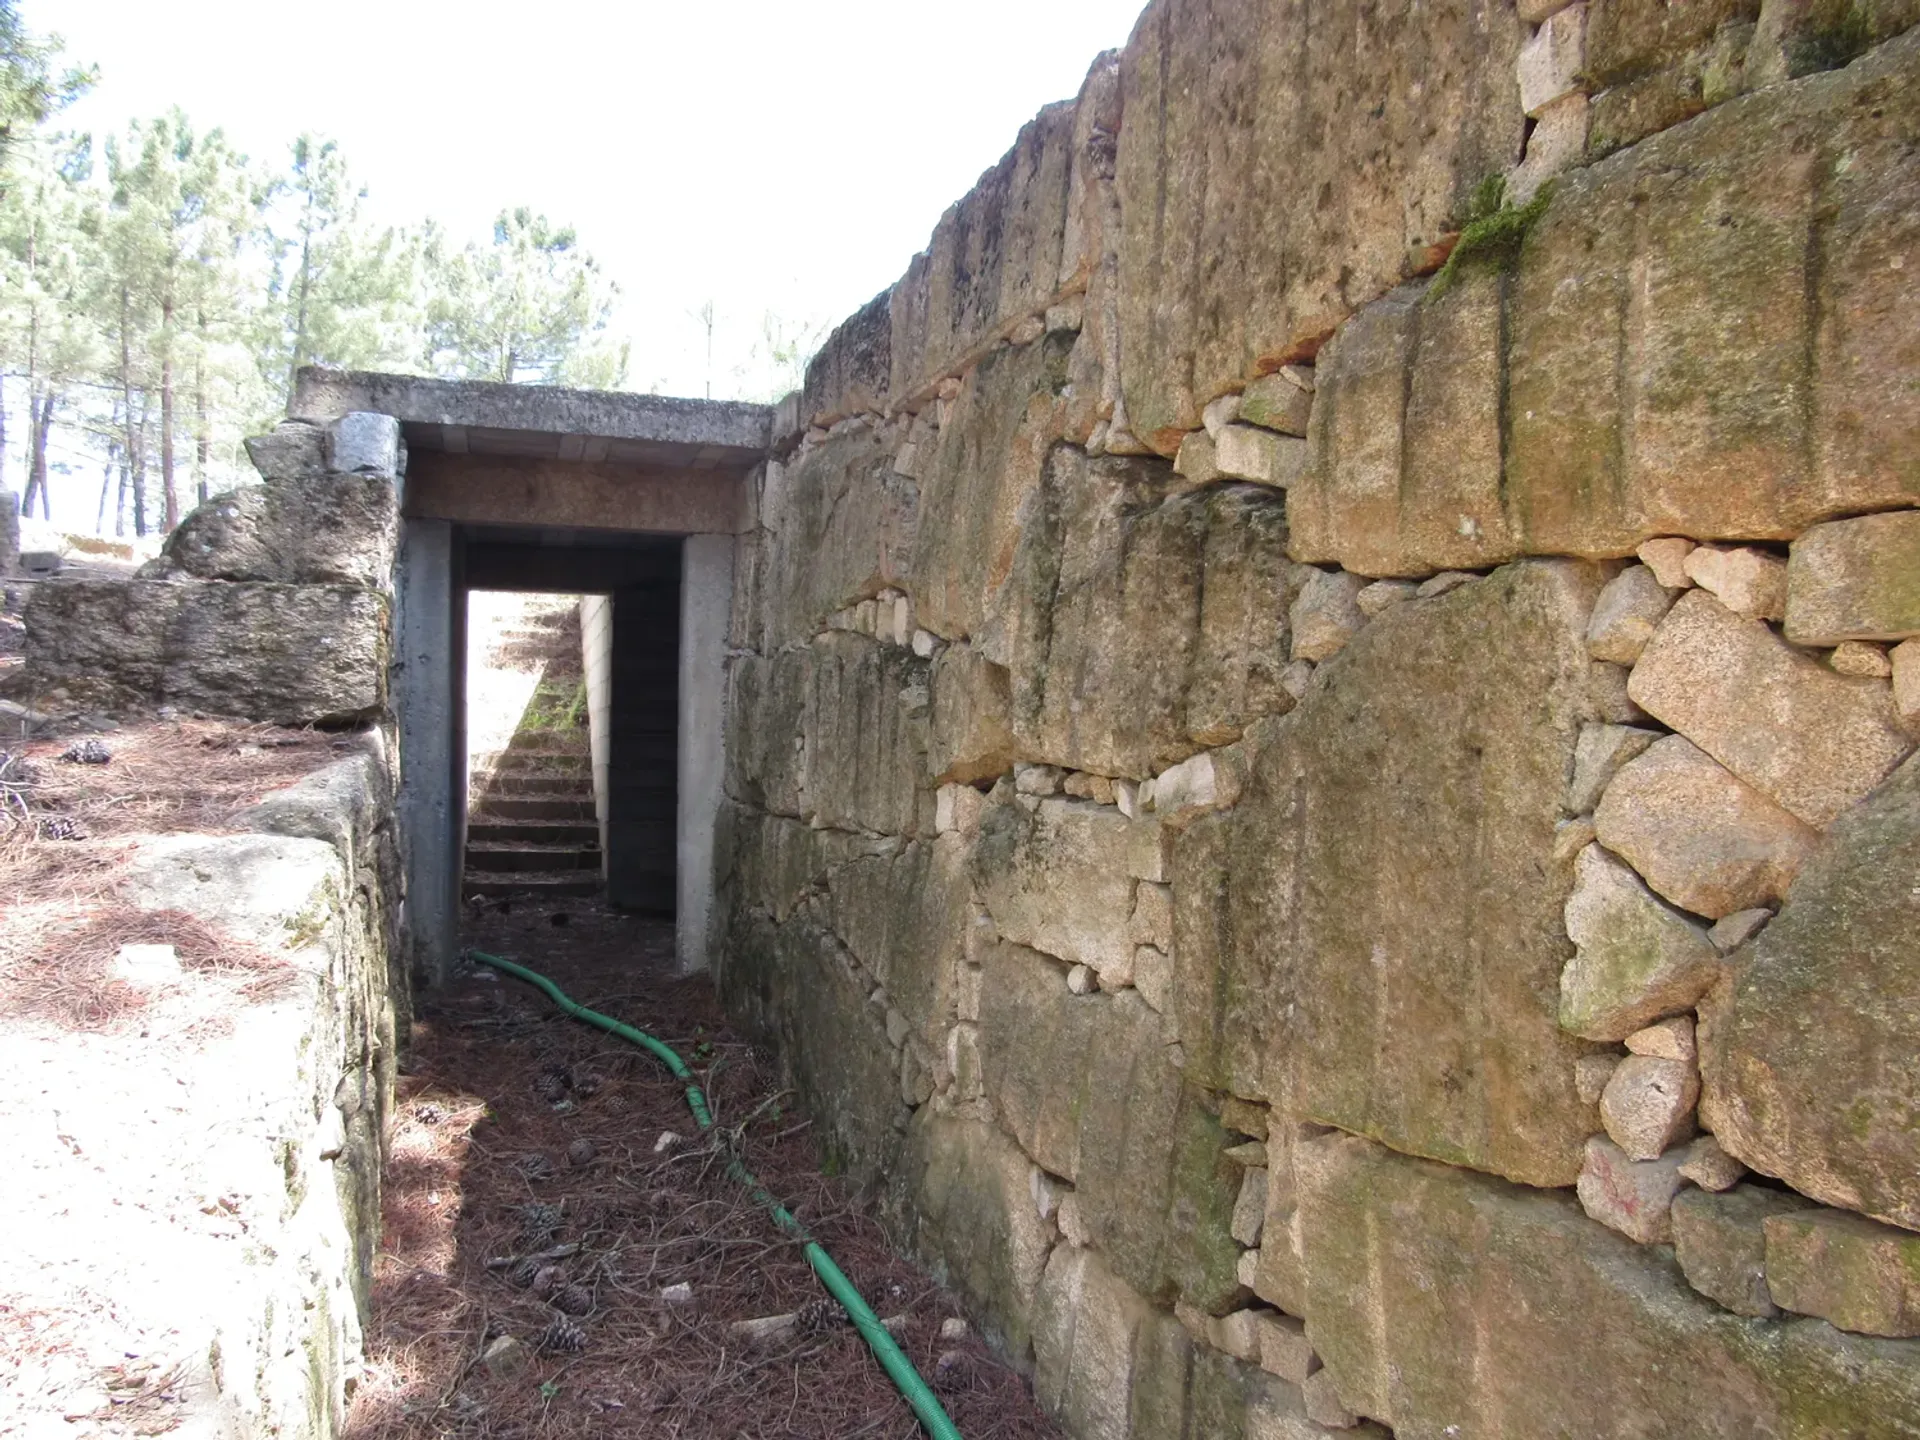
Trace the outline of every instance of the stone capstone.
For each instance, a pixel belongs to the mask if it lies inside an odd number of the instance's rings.
[[[346,584],[390,589],[400,526],[397,486],[390,477],[376,475],[326,474],[301,479],[268,478],[263,484],[242,486],[198,505],[167,538],[161,559],[167,573],[203,579],[298,584]]]
[[[1683,909],[1714,919],[1785,899],[1789,885],[1819,841],[1819,833],[1739,779],[1687,739],[1676,735],[1662,739],[1618,771],[1594,814],[1599,842],[1634,866],[1653,890]]]
[[[1872,789],[1914,746],[1899,726],[1885,684],[1843,677],[1787,645],[1762,622],[1737,616],[1704,591],[1693,589],[1679,599],[1634,667],[1628,692],[1637,704],[1684,736],[1739,777],[1808,824],[1822,828]]]
[[[1809,860],[1780,914],[1737,957],[1727,979],[1700,1007],[1704,1122],[1733,1156],[1818,1200],[1920,1230],[1920,1059],[1920,955],[1913,944],[1920,918],[1920,760],[1909,760],[1882,788],[1834,824],[1823,846]]]

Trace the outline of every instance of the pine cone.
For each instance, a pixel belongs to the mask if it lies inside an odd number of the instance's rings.
[[[581,1316],[589,1314],[596,1306],[592,1290],[584,1285],[576,1283],[565,1286],[551,1302],[556,1308],[570,1315]]]
[[[62,816],[40,817],[37,821],[37,833],[41,839],[57,841],[80,841],[89,837],[85,828],[70,818]]]
[[[60,758],[67,763],[94,765],[104,765],[111,761],[111,752],[103,742],[97,738],[90,738],[84,741],[76,741],[63,752]]]
[[[559,1231],[564,1214],[562,1205],[536,1202],[519,1207],[522,1216],[521,1249],[539,1249],[545,1247]]]
[[[577,1070],[571,1075],[573,1091],[584,1098],[594,1094],[603,1086],[602,1078],[594,1072],[585,1070]]]
[[[549,1065],[542,1070],[533,1082],[534,1089],[539,1098],[550,1104],[560,1102],[566,1098],[569,1089],[567,1072],[564,1067]]]
[[[586,1334],[575,1322],[563,1315],[556,1315],[541,1334],[538,1345],[541,1350],[551,1353],[577,1354],[586,1347]]]
[[[807,1302],[796,1311],[795,1327],[801,1334],[815,1335],[848,1323],[846,1312],[839,1302],[829,1297],[823,1297]]]
[[[543,1153],[531,1152],[520,1157],[515,1163],[515,1167],[523,1177],[530,1181],[542,1181],[552,1179],[555,1173],[555,1168],[551,1160]]]
[[[521,1259],[511,1270],[508,1275],[509,1282],[519,1288],[526,1289],[533,1285],[538,1275],[540,1268],[536,1261],[529,1259]]]
[[[553,1265],[545,1265],[538,1269],[532,1281],[532,1288],[535,1294],[543,1298],[550,1296],[562,1287],[564,1279],[564,1273],[560,1267]]]

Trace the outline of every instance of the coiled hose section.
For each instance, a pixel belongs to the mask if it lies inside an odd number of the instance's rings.
[[[746,1188],[754,1200],[768,1210],[779,1228],[803,1243],[803,1255],[828,1292],[839,1302],[921,1424],[933,1440],[961,1440],[960,1433],[925,1381],[845,1274],[792,1213],[771,1196],[737,1156],[730,1156],[726,1174]],[[470,950],[470,958],[536,987],[568,1015],[651,1052],[684,1085],[687,1102],[701,1131],[712,1129],[713,1121],[706,1097],[677,1052],[655,1037],[575,1002],[548,978],[524,966],[478,950]]]

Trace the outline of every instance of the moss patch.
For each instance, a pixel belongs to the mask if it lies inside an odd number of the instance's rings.
[[[1511,270],[1516,263],[1527,234],[1548,208],[1555,182],[1548,180],[1525,205],[1516,206],[1506,202],[1504,177],[1489,176],[1475,190],[1459,240],[1426,294],[1429,301],[1442,297],[1462,272],[1470,268],[1500,271]]]

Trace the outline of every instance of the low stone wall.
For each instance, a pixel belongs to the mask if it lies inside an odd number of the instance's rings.
[[[192,1437],[281,1436],[323,1440],[340,1433],[358,1371],[380,1213],[381,1170],[406,994],[393,925],[399,880],[390,766],[375,734],[356,752],[234,818],[229,833],[137,836],[111,883],[132,929],[144,910],[197,920],[228,944],[212,970],[182,966],[174,956],[121,953],[116,979],[136,1003],[138,1023],[15,1032],[0,1068],[26,1148],[0,1189],[23,1223],[8,1250],[8,1300],[53,1339],[28,1387],[27,1426],[104,1418],[113,1406],[144,1401],[122,1414]]]
[[[1412,20],[1381,4],[1204,6],[1155,0],[1125,51],[1097,62],[1078,101],[1042,112],[892,288],[839,329],[790,403],[737,558],[719,979],[727,1004],[780,1048],[837,1162],[876,1182],[919,1253],[958,1287],[1075,1436],[1699,1434],[1920,1435],[1920,967],[1920,759],[1920,282],[1912,258],[1920,196],[1920,14],[1783,5],[1439,4]]]
[[[295,724],[345,725],[378,719],[385,709],[391,648],[393,567],[399,532],[399,486],[406,462],[397,421],[382,415],[352,413],[324,428],[292,421],[247,445],[263,484],[238,488],[195,509],[168,538],[162,555],[133,581],[57,580],[37,585],[27,608],[29,701],[44,708],[117,710],[166,704],[190,711]]]

